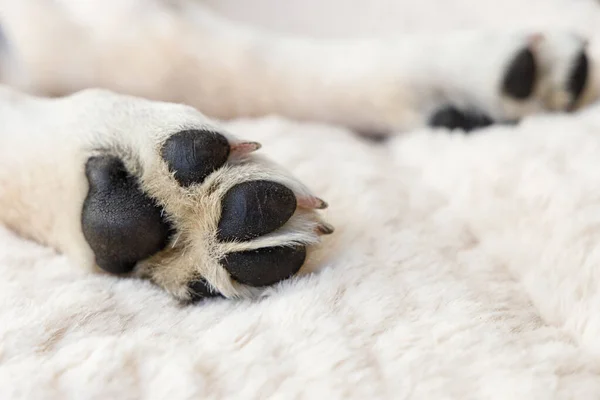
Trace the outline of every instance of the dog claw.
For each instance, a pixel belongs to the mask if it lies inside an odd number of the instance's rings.
[[[323,235],[327,235],[332,234],[335,230],[333,226],[327,223],[321,223],[316,229],[317,233]]]
[[[297,201],[298,207],[302,208],[315,209],[325,209],[328,207],[328,203],[321,199],[317,197],[309,196],[305,197],[301,197],[297,199],[299,200]]]
[[[528,35],[527,39],[529,46],[527,47],[531,48],[529,49],[534,48],[540,44],[545,38],[544,34],[540,33],[541,32],[538,32]]]
[[[239,156],[251,153],[260,149],[262,146],[260,143],[256,142],[240,142],[232,144],[231,145],[231,153],[237,156]]]

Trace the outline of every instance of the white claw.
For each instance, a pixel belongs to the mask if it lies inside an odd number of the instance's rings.
[[[298,207],[302,208],[315,209],[325,209],[328,207],[328,203],[321,199],[317,197],[309,196],[305,196],[307,197],[299,197],[297,200]]]
[[[237,156],[239,156],[254,152],[261,148],[262,146],[260,143],[256,142],[239,142],[231,144],[231,153]]]
[[[528,44],[530,49],[535,49],[545,38],[543,34],[538,32],[539,33],[534,33],[529,35],[528,38]]]

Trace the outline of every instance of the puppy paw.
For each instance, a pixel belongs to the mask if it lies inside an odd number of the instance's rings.
[[[97,265],[107,272],[147,277],[179,299],[192,301],[211,296],[246,297],[260,293],[262,289],[296,275],[310,257],[312,248],[320,242],[321,235],[333,233],[333,228],[322,220],[317,210],[326,208],[328,204],[315,196],[301,183],[267,160],[252,153],[261,147],[258,143],[238,140],[214,127],[205,125],[140,136],[138,146],[129,146],[121,140],[122,136],[113,136],[87,159],[85,168],[89,189],[83,204],[81,222],[83,234],[94,254]]]
[[[496,36],[487,40],[471,40],[456,49],[457,53],[464,52],[482,58],[475,61],[468,57],[463,57],[465,63],[462,67],[465,75],[453,74],[454,81],[445,81],[446,101],[433,108],[427,121],[430,126],[470,131],[488,126],[494,123],[514,123],[529,115],[546,112],[570,112],[594,100],[591,69],[591,61],[586,48],[587,43],[583,38],[571,33],[549,32],[545,33],[527,33]]]

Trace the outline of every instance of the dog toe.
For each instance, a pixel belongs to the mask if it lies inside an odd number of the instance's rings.
[[[289,220],[296,210],[297,200],[292,190],[281,184],[270,181],[258,180],[241,183],[232,187],[225,195],[222,201],[222,211],[217,233],[217,239],[221,241],[246,241],[271,232],[279,228]]]
[[[587,55],[585,51],[581,51],[577,57],[576,57],[568,79],[567,86],[568,91],[572,94],[572,105],[576,103],[581,96],[586,85],[588,79],[589,69],[589,60]]]
[[[206,177],[216,170],[224,165],[229,156],[231,148],[226,138],[219,133],[211,131],[197,130],[186,130],[173,135],[166,141],[162,148],[161,153],[170,170],[179,184],[185,187],[195,184],[202,183]]]
[[[512,60],[510,63],[503,80],[502,87],[503,93],[518,100],[524,100],[531,96],[534,90],[536,80],[537,70],[534,54],[528,47],[519,52]]]

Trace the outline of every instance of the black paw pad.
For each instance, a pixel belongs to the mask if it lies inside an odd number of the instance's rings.
[[[534,56],[531,50],[526,48],[519,52],[511,62],[505,75],[502,85],[502,89],[505,94],[519,100],[523,100],[529,97],[533,92],[536,81],[537,69]]]
[[[300,269],[304,262],[306,257],[306,247],[296,246],[294,247],[271,247],[248,251],[231,253],[224,257],[221,262],[224,267],[237,282],[256,287],[268,286],[289,278],[295,274]]]
[[[204,279],[200,278],[199,279],[191,282],[188,286],[191,296],[190,302],[196,302],[206,298],[222,296],[218,292],[214,291]]]
[[[108,272],[120,274],[130,272],[138,262],[162,250],[167,244],[170,234],[169,224],[161,217],[162,209],[140,189],[135,178],[129,175],[120,159],[112,156],[91,157],[86,164],[86,174],[89,184],[89,190],[82,209],[82,230],[85,238],[95,255],[97,265]]]
[[[467,112],[461,111],[452,106],[446,106],[441,108],[432,115],[429,120],[429,125],[433,127],[442,127],[450,129],[461,129],[467,132],[476,129],[485,127],[491,125],[493,122],[491,118],[483,114],[474,112]]]
[[[246,241],[271,232],[283,226],[296,211],[297,201],[293,191],[279,183],[261,180],[242,183],[234,186],[226,193],[222,201],[222,211],[217,233],[217,239],[221,241]]]
[[[585,52],[586,51],[582,51],[575,60],[571,73],[568,79],[567,87],[569,91],[573,97],[572,103],[574,103],[578,100],[581,95],[586,84],[588,78],[589,68],[589,60]]]
[[[226,138],[217,132],[200,130],[189,130],[180,132],[170,137],[165,143],[161,152],[163,158],[167,164],[170,171],[174,173],[174,177],[180,185],[185,187],[194,184],[200,183],[209,175],[216,170],[224,165],[230,153],[230,147]]]

